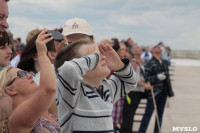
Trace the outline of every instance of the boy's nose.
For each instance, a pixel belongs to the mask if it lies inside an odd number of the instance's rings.
[[[11,54],[12,52],[11,48],[8,46],[7,47],[7,53]]]

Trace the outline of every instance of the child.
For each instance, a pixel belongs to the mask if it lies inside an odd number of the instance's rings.
[[[59,122],[61,129],[61,133],[92,132],[114,132],[113,130],[112,111],[113,105],[119,98],[123,96],[130,91],[135,87],[137,82],[136,75],[132,67],[129,63],[129,59],[125,59],[121,61],[119,57],[109,44],[92,44],[85,40],[80,40],[69,45],[61,50],[59,54],[58,54],[54,63],[57,74],[57,80],[58,88],[56,98],[57,96],[57,101]],[[112,77],[108,80],[104,79],[109,75],[110,71],[109,69],[116,71]]]

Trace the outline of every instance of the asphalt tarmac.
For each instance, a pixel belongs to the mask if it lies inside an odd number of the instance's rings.
[[[200,67],[198,66],[175,66],[170,68],[173,75],[171,77],[172,81],[172,85],[175,95],[174,97],[170,98],[168,98],[163,118],[163,124],[162,122],[161,132],[164,133],[177,133],[181,132],[194,133],[200,133]],[[155,120],[155,112],[152,117],[149,125],[147,131],[147,133],[153,133]],[[134,123],[133,131],[137,131],[138,130],[140,123]],[[142,116],[136,116],[135,119],[141,119]],[[142,109],[138,110],[137,111],[142,113]]]

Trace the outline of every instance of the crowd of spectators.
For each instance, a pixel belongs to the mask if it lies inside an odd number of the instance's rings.
[[[8,29],[9,26],[7,22],[8,12],[7,0],[0,0],[0,131],[4,133],[44,133],[48,132],[52,133],[91,132],[116,132],[127,133],[132,132],[133,120],[136,110],[140,101],[143,97],[147,98],[147,104],[145,113],[143,117],[139,132],[145,133],[154,108],[152,98],[156,100],[159,124],[155,124],[155,133],[159,131],[161,124],[167,96],[174,96],[171,86],[168,67],[170,64],[170,55],[171,49],[162,42],[145,46],[143,46],[133,41],[131,37],[121,40],[115,37],[108,39],[104,39],[100,42],[95,42],[95,37],[90,26],[87,21],[81,18],[73,18],[66,21],[61,29],[55,28],[56,33],[52,33],[48,33],[49,29],[34,29],[28,33],[25,44],[23,44],[20,37],[13,39],[13,35]],[[54,36],[54,34],[62,36],[62,38],[57,40]]]

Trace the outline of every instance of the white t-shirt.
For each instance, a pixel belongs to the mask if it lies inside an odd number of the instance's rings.
[[[143,61],[143,62],[147,63],[152,57],[152,53],[150,52],[145,53],[147,52],[143,52],[141,56],[140,56]]]
[[[21,56],[21,54],[16,56],[11,60],[10,65],[11,66],[12,66],[16,68],[17,68],[17,66],[20,60]]]
[[[40,83],[40,72],[39,72],[34,75],[36,76],[33,76],[33,79],[38,86]],[[53,69],[55,69],[54,66],[54,64],[52,64]]]

